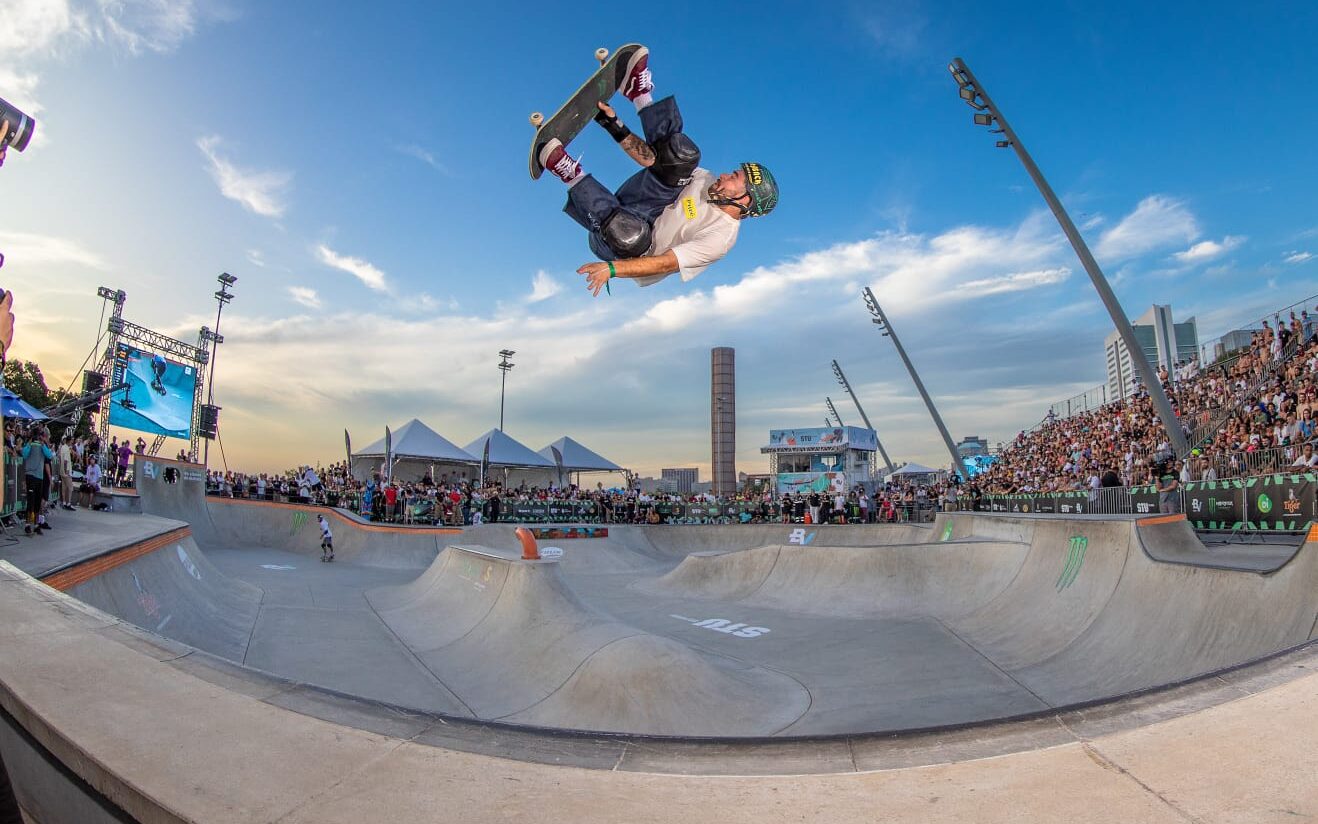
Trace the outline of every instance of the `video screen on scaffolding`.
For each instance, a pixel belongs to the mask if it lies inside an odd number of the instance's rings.
[[[143,351],[129,344],[120,343],[116,348],[114,364],[113,385],[127,383],[126,389],[112,393],[109,421],[111,425],[158,435],[187,440],[191,437],[191,425],[196,379],[196,367],[169,360],[158,354]]]

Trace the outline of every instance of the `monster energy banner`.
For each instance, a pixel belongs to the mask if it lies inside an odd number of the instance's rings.
[[[1184,485],[1185,513],[1193,528],[1205,530],[1231,530],[1246,526],[1245,493],[1245,482],[1239,479],[1218,481],[1194,482]]]
[[[1249,518],[1254,529],[1265,530],[1296,531],[1304,528],[1315,518],[1315,474],[1305,473],[1284,475],[1280,474],[1251,478],[1244,481]]]

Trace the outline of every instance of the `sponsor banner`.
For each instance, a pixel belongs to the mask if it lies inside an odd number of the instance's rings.
[[[1077,515],[1091,513],[1091,504],[1088,493],[1080,492],[1070,492],[1068,493],[1058,493],[1054,496],[1055,506],[1055,512],[1059,514]]]
[[[1255,529],[1264,530],[1297,531],[1306,528],[1314,518],[1315,498],[1315,476],[1309,473],[1301,474],[1277,474],[1248,479],[1245,483],[1245,492],[1249,519]]]
[[[1059,496],[1051,494],[1036,496],[1034,500],[1034,512],[1044,514],[1053,514],[1058,511],[1057,507]]]
[[[553,540],[607,538],[609,534],[608,527],[552,527],[550,528],[532,528],[531,533],[538,539],[549,539]]]
[[[875,431],[859,427],[846,426],[832,428],[822,427],[799,429],[771,430],[768,449],[772,451],[808,451],[826,449],[835,449],[840,451],[850,449],[877,451],[877,437]]]
[[[1194,528],[1204,530],[1233,530],[1246,525],[1244,481],[1236,479],[1219,481],[1193,482],[1184,485],[1185,515]]]
[[[785,494],[795,494],[808,495],[813,492],[833,494],[847,490],[846,476],[844,472],[811,472],[809,473],[778,473],[777,478],[777,493],[780,497]]]
[[[506,514],[501,520],[524,522],[558,522],[591,519],[595,517],[595,503],[589,502],[504,502],[502,512]]]
[[[1159,514],[1160,510],[1157,490],[1153,486],[1134,487],[1130,491],[1131,511],[1137,515]]]

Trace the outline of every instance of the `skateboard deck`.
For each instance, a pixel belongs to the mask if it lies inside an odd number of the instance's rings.
[[[539,112],[532,113],[530,123],[537,129],[531,146],[529,164],[531,179],[538,179],[544,171],[538,157],[541,147],[552,138],[558,138],[566,147],[587,126],[598,112],[597,103],[611,99],[622,83],[628,60],[641,46],[633,42],[618,48],[611,56],[606,48],[597,50],[595,56],[600,63],[599,69],[548,119]]]

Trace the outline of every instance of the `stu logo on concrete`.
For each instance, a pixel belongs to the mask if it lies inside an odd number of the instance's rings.
[[[796,528],[789,533],[789,544],[796,544],[804,546],[809,545],[817,533],[813,532],[808,533],[802,528]]]
[[[675,614],[669,614],[673,618],[685,621],[693,625],[741,638],[755,638],[770,632],[770,628],[750,626],[744,623],[734,623],[726,619],[717,618],[707,619],[695,619]]]

